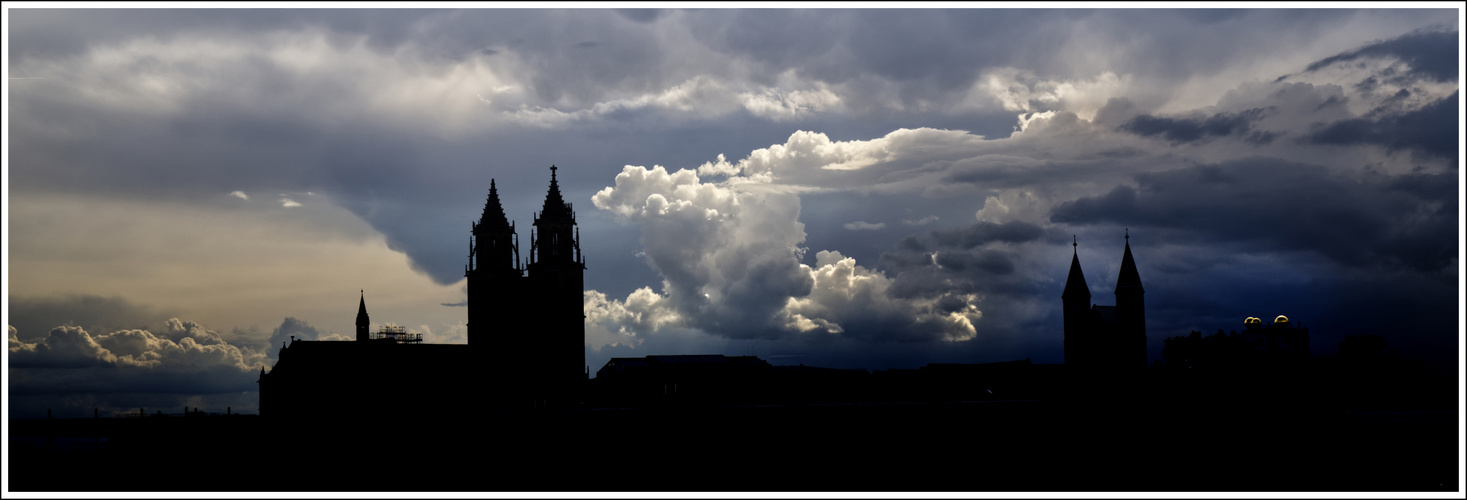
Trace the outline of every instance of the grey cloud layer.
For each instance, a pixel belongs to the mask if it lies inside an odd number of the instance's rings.
[[[238,410],[253,411],[257,402],[255,380],[266,358],[263,353],[230,344],[218,333],[195,323],[172,318],[166,321],[162,331],[121,330],[95,336],[76,326],[59,326],[35,342],[22,341],[14,326],[8,326],[8,385],[13,404],[12,416],[34,418],[39,407],[58,410],[60,416],[80,417],[89,406],[110,412],[134,408],[140,398],[129,397],[120,404],[103,402],[113,400],[108,396],[150,394],[147,404],[173,407],[208,396]]]
[[[339,203],[368,222],[417,269],[443,285],[461,280],[469,216],[479,213],[490,177],[498,179],[508,214],[524,225],[543,195],[550,163],[560,164],[562,189],[580,208],[590,265],[587,309],[596,348],[679,344],[675,334],[721,341],[838,342],[854,360],[863,346],[887,341],[980,338],[993,353],[1030,353],[1026,331],[1053,331],[1052,302],[1044,295],[1061,235],[1112,232],[1115,224],[1204,242],[1239,237],[1271,252],[1316,252],[1343,266],[1435,275],[1458,269],[1442,234],[1455,224],[1456,195],[1432,187],[1456,177],[1456,87],[1455,11],[1233,10],[856,11],[819,9],[666,11],[526,10],[17,11],[10,42],[12,75],[43,78],[11,82],[12,188],[211,204],[237,190],[278,205],[276,193],[318,192],[317,203]],[[810,194],[874,193],[924,209],[843,217]],[[1308,223],[1322,211],[1340,215],[1367,240],[1360,248],[1337,248],[1343,236],[1328,229],[1306,238],[1276,226]],[[875,237],[891,238],[886,250],[853,257],[843,249]],[[1199,212],[1198,205],[1220,209],[1246,195],[1264,197],[1228,216]],[[310,336],[315,329],[286,320],[262,353],[290,334]],[[813,220],[842,229],[805,249]]]
[[[1324,127],[1353,120],[1417,124],[1415,140],[1446,145],[1433,138],[1456,132],[1444,109],[1455,109],[1456,95],[1410,104],[1384,115],[1378,111],[1390,98],[1323,83],[1247,82],[1223,94],[1217,105],[1178,116],[1125,115],[1126,100],[1113,98],[1088,121],[1065,109],[1065,100],[1049,101],[1049,110],[1021,115],[1021,130],[1004,139],[986,139],[963,132],[926,129],[898,130],[877,139],[840,141],[806,130],[736,161],[721,156],[698,167],[697,175],[716,180],[715,190],[769,197],[790,193],[873,190],[952,199],[987,195],[976,224],[906,238],[881,256],[882,268],[851,267],[880,275],[886,297],[930,299],[920,310],[936,312],[974,311],[974,331],[964,338],[1011,337],[1026,331],[1053,330],[1053,307],[1042,299],[1063,259],[1039,250],[1059,243],[1047,228],[1131,227],[1167,244],[1191,247],[1195,255],[1154,252],[1147,270],[1213,257],[1225,270],[1252,264],[1222,260],[1217,253],[1244,248],[1287,262],[1292,251],[1325,255],[1338,266],[1392,273],[1403,270],[1442,280],[1456,272],[1457,191],[1431,187],[1457,178],[1455,160],[1439,155],[1400,154],[1430,149],[1397,145],[1368,136],[1336,141],[1310,140]],[[628,166],[618,181],[595,198],[598,207],[633,219],[673,209],[694,209],[700,224],[716,225],[724,210],[715,212],[676,185],[705,190],[711,185],[688,171],[674,173]],[[679,266],[699,266],[719,251],[684,225],[663,232],[653,220],[638,219],[650,263],[665,277],[667,290],[695,290],[718,281],[684,272]],[[1184,300],[1164,298],[1156,302],[1161,330],[1184,327],[1190,321]],[[698,320],[718,316],[699,304],[673,308],[684,325],[727,335],[722,325]],[[889,332],[904,331],[902,326],[858,315],[819,317],[818,326],[858,324]],[[830,299],[802,286],[757,288],[798,303],[817,305]],[[623,180],[651,175],[686,180],[643,191]],[[763,228],[797,227],[797,209],[786,208],[776,220],[756,219]],[[804,240],[792,237],[763,251],[784,258]],[[775,317],[775,300],[762,307],[746,307],[753,318]],[[885,221],[843,222],[845,229],[881,230]],[[842,256],[821,252],[811,269],[823,269]],[[1102,289],[1115,264],[1109,263],[1094,281]],[[1301,312],[1321,310],[1322,303],[1295,303]],[[1359,115],[1344,104],[1351,98],[1364,101]],[[642,305],[666,298],[646,289]],[[933,324],[918,324],[915,331],[939,331]],[[1183,285],[1162,273],[1157,283]],[[1442,87],[1420,90],[1441,95]]]
[[[1321,166],[1299,164],[1264,158],[1250,158],[1225,163],[1144,174],[1136,178],[1137,187],[1120,185],[1104,195],[1082,198],[1055,206],[1051,221],[1074,225],[1106,223],[1174,229],[1206,241],[1252,242],[1255,247],[1313,250],[1347,266],[1405,266],[1423,272],[1455,272],[1456,240],[1443,237],[1456,231],[1457,192],[1439,187],[1452,185],[1456,174],[1407,174],[1399,176],[1374,175],[1359,179],[1346,178]]]
[[[719,11],[619,12],[588,10],[98,11],[20,10],[12,37],[12,71],[45,79],[12,83],[12,117],[38,126],[14,130],[15,185],[23,188],[104,191],[111,196],[164,196],[187,199],[234,191],[322,191],[369,222],[440,284],[460,280],[463,260],[446,236],[462,231],[443,215],[470,212],[488,177],[508,178],[513,185],[542,186],[545,164],[590,165],[584,185],[570,180],[567,187],[589,195],[599,187],[590,176],[615,175],[614,164],[650,164],[658,159],[636,161],[637,135],[674,133],[692,120],[714,133],[773,121],[794,128],[820,123],[824,114],[892,123],[887,131],[937,115],[977,116],[1004,108],[986,89],[994,68],[1028,66],[1026,92],[1048,110],[1077,98],[1070,89],[1108,71],[1146,85],[1110,92],[1150,92],[1192,74],[1203,59],[1214,68],[1246,60],[1245,48],[1205,42],[1243,28],[1256,32],[1249,42],[1294,40],[1312,29],[1357,19],[1360,14],[1235,12],[1223,16],[1192,11]],[[1141,50],[1107,52],[1110,67],[1093,68],[1053,54],[1084,53],[1099,40],[1128,40]],[[576,148],[530,137],[540,126],[568,127]],[[1374,26],[1431,19],[1430,12],[1375,13]],[[1181,47],[1212,52],[1207,58],[1167,59]],[[707,158],[708,153],[670,148],[665,155]],[[607,157],[627,156],[627,163],[598,164]],[[1165,28],[1135,33],[1137,23]],[[1032,31],[1072,35],[1033,38]],[[1162,103],[1146,102],[1136,110],[1143,113]],[[605,125],[634,122],[630,131]]]
[[[1406,63],[1410,69],[1399,75],[1382,75],[1402,83],[1412,80],[1425,78],[1438,82],[1454,82],[1459,72],[1460,58],[1457,48],[1457,34],[1452,31],[1438,31],[1416,31],[1399,37],[1370,44],[1361,48],[1332,56],[1310,64],[1304,71],[1313,72],[1332,65],[1345,63],[1365,58],[1388,57],[1398,59]]]

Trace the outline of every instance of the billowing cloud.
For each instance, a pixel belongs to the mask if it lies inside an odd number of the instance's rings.
[[[592,198],[594,204],[640,226],[646,260],[664,279],[661,293],[642,288],[623,301],[588,294],[588,321],[612,332],[653,332],[666,321],[731,338],[779,338],[800,334],[837,334],[858,338],[967,340],[975,336],[972,321],[981,316],[970,297],[939,294],[897,298],[889,294],[891,280],[881,272],[865,268],[836,252],[818,252],[814,267],[802,263],[804,233],[799,217],[799,200],[795,194],[764,190],[738,177],[705,184],[694,171],[626,166],[615,183]]]
[[[587,343],[597,348],[622,344],[634,345],[641,342],[638,332],[653,332],[683,324],[682,317],[664,303],[664,298],[649,287],[642,287],[634,291],[624,300],[609,298],[603,293],[592,290],[585,291],[583,306],[587,314],[588,336]]]
[[[877,368],[892,360],[1056,359],[1054,286],[1078,233],[1082,260],[1113,266],[1125,227],[1133,228],[1157,329],[1201,327],[1244,306],[1264,309],[1342,282],[1371,285],[1345,303],[1436,310],[1437,281],[1460,265],[1450,258],[1457,166],[1458,48],[1455,10],[725,10],[74,10],[12,11],[10,72],[10,83],[12,283],[15,298],[64,293],[124,295],[133,303],[189,309],[133,315],[99,301],[94,316],[51,314],[12,297],[18,343],[39,348],[56,325],[76,326],[115,357],[98,332],[145,331],[167,342],[218,346],[204,333],[175,336],[167,318],[204,316],[225,343],[258,353],[285,332],[330,339],[349,331],[358,288],[394,287],[428,312],[382,311],[434,340],[461,339],[459,301],[468,226],[493,178],[522,239],[555,163],[563,194],[578,206],[587,271],[588,341],[606,353],[725,352],[806,346],[809,358]],[[105,364],[75,333],[62,332],[53,352]],[[1292,233],[1280,227],[1319,221],[1362,231],[1357,249],[1328,227]],[[341,314],[302,307],[341,294]],[[1298,307],[1305,317],[1345,309]]]
[[[815,265],[810,269],[815,284],[807,297],[791,297],[783,314],[787,321],[786,326],[804,332],[819,332],[845,335],[863,339],[892,339],[908,341],[925,341],[936,340],[965,341],[978,335],[973,323],[983,316],[975,304],[978,296],[945,290],[911,296],[903,296],[893,293],[893,281],[883,273],[857,265],[854,259],[842,256],[839,252],[822,251],[817,253]]]
[[[1127,95],[1131,75],[1119,76],[1109,70],[1090,79],[1070,80],[1049,80],[1040,78],[1031,72],[1011,67],[989,69],[975,84],[970,100],[988,98],[995,100],[1007,111],[1027,113],[1060,110],[1076,113],[1080,118],[1090,120],[1111,99]]]
[[[1073,86],[1034,82],[1008,89],[1012,111],[1020,112],[1020,130],[1004,139],[988,139],[959,130],[899,129],[876,139],[837,141],[822,133],[798,130],[782,143],[754,150],[736,162],[721,154],[692,171],[625,167],[614,185],[593,196],[594,204],[640,226],[647,261],[665,280],[660,302],[684,320],[679,324],[735,338],[789,338],[791,332],[821,332],[862,339],[858,325],[887,333],[870,338],[972,338],[984,323],[1010,332],[1048,320],[1047,307],[1032,297],[1055,278],[1038,272],[1053,263],[1037,261],[1038,249],[1059,242],[1045,228],[1102,224],[1171,231],[1161,236],[1197,231],[1175,243],[1205,238],[1255,244],[1274,251],[1319,250],[1345,265],[1386,264],[1432,273],[1455,268],[1451,244],[1424,245],[1422,235],[1447,228],[1456,198],[1417,198],[1393,185],[1420,185],[1416,176],[1448,176],[1438,169],[1402,174],[1412,161],[1366,141],[1311,142],[1298,139],[1319,123],[1354,116],[1340,87],[1293,82],[1245,83],[1224,94],[1215,106],[1170,116],[1141,112],[1125,98],[1105,93],[1094,100],[1093,121],[1078,116],[1062,98]],[[865,267],[837,252],[819,251],[807,277],[789,264],[805,257],[798,199],[808,194],[872,190],[940,198],[985,193],[976,224],[905,239],[881,256],[882,269]],[[1380,171],[1375,179],[1362,181],[1354,174],[1304,161],[1364,150]],[[731,333],[724,304],[738,304],[759,327]],[[1340,240],[1348,233],[1361,238],[1380,233],[1379,254]],[[1329,234],[1258,228],[1282,220]],[[846,221],[839,224],[851,231],[884,229],[886,222]],[[884,310],[897,311],[916,322],[885,322],[876,317]],[[962,326],[938,327],[941,314],[957,314],[968,322]],[[768,282],[740,282],[742,270],[757,269]],[[1206,166],[1177,169],[1177,163],[1199,163],[1214,157],[1226,159]],[[1324,225],[1310,217],[1341,218],[1359,223]],[[754,237],[740,236],[752,223],[768,232]],[[1238,159],[1240,150],[1280,156]],[[841,297],[861,297],[859,307],[844,307]],[[601,298],[594,307],[614,309],[615,300]],[[767,297],[788,297],[783,308]],[[1002,311],[990,319],[980,309]],[[756,297],[736,294],[757,289]]]
[[[119,359],[97,342],[79,327],[63,326],[52,330],[43,340],[37,343],[25,343],[20,341],[14,327],[9,328],[10,364],[19,368],[35,367],[40,368],[79,368],[114,365]]]
[[[44,338],[35,343],[20,342],[12,326],[11,365],[18,368],[77,368],[95,366],[154,368],[165,366],[176,368],[201,369],[223,366],[243,370],[258,369],[264,361],[264,355],[226,343],[218,333],[195,323],[172,318],[165,323],[165,330],[157,334],[144,330],[124,330],[94,336],[79,327],[65,326],[55,328]]]
[[[1110,102],[1130,102],[1128,114],[1182,120],[1181,111],[1162,112],[1185,87],[1211,99],[1258,75],[1258,54],[1281,46],[1298,47],[1268,64],[1270,78],[1345,51],[1360,55],[1295,78],[1328,78],[1324,71],[1384,54],[1413,67],[1439,67],[1440,57],[1417,60],[1398,55],[1417,45],[1390,40],[1437,21],[1433,11],[1319,12],[1297,17],[1245,10],[1224,19],[1191,11],[981,11],[636,11],[488,11],[159,12],[133,11],[17,12],[12,71],[50,81],[43,91],[30,80],[14,80],[11,115],[29,126],[12,131],[16,186],[150,199],[182,193],[320,191],[373,226],[419,271],[446,285],[462,279],[463,256],[443,240],[464,230],[441,215],[472,212],[490,176],[517,186],[544,183],[527,165],[585,165],[586,180],[565,179],[568,194],[587,198],[624,164],[685,165],[723,150],[743,153],[793,129],[822,133],[859,151],[824,151],[846,159],[820,162],[823,168],[860,170],[865,164],[940,167],[944,161],[1003,162],[1004,151],[942,153],[952,141],[897,147],[910,163],[886,158],[884,140],[929,138],[942,129],[979,130],[963,139],[973,144],[1045,122],[1053,126],[1099,120]],[[1250,131],[1254,142],[1267,142],[1279,129],[1265,123]],[[1318,40],[1311,34],[1346,25],[1352,36]],[[554,126],[577,146],[549,139],[540,126]],[[847,175],[846,186],[872,185],[871,176]],[[1147,150],[1122,140],[1108,142],[1114,151]],[[1201,116],[1232,116],[1245,109],[1205,110]],[[1360,40],[1385,40],[1383,48],[1365,50]],[[1438,99],[1448,94],[1411,90],[1414,97]],[[1036,28],[1066,36],[1035,39]],[[1422,36],[1418,43],[1435,43],[1445,35]],[[920,182],[894,174],[889,181]]]
[[[291,317],[286,317],[280,326],[274,329],[267,342],[266,355],[270,361],[276,360],[282,347],[288,343],[290,339],[307,340],[321,340],[321,334],[317,329],[298,319]]]
[[[13,403],[29,412],[39,405],[77,416],[89,408],[80,405],[92,404],[108,412],[133,408],[138,401],[134,398],[115,407],[97,402],[111,395],[155,394],[165,395],[170,407],[206,395],[228,396],[219,399],[237,410],[250,411],[257,405],[255,379],[267,360],[264,353],[224,342],[220,334],[195,323],[174,318],[168,320],[162,331],[124,330],[95,335],[75,326],[59,326],[35,342],[22,341],[15,328],[9,325],[9,367],[8,382]]]
[[[161,327],[170,316],[167,312],[155,310],[118,296],[102,296],[98,295],[69,293],[56,296],[36,297],[12,294],[9,298],[10,323],[24,339],[32,341],[42,338],[56,325],[78,326],[88,331],[114,331],[128,329],[147,329],[151,327]]]

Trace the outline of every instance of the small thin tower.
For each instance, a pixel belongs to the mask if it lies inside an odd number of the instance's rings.
[[[1125,370],[1140,369],[1145,367],[1147,361],[1144,298],[1144,289],[1129,244],[1128,228],[1125,237],[1125,248],[1115,291],[1116,301],[1117,323],[1115,330],[1114,346],[1116,350],[1114,364],[1119,368]]]
[[[1064,330],[1064,363],[1073,366],[1085,366],[1092,362],[1093,337],[1090,304],[1091,296],[1078,259],[1077,238],[1072,240],[1072,260],[1066,284],[1062,294]]]
[[[356,340],[363,342],[370,340],[370,331],[369,327],[370,323],[369,317],[365,307],[364,294],[364,288],[361,292],[361,296],[359,304],[359,308],[356,319]]]

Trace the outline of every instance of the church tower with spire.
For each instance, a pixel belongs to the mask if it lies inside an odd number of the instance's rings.
[[[1115,354],[1121,366],[1130,366],[1143,367],[1147,366],[1144,291],[1129,244],[1129,235],[1127,229],[1125,248],[1115,291],[1116,301],[1116,322],[1112,344],[1118,350]]]
[[[535,322],[543,330],[530,338],[530,348],[542,361],[537,367],[537,383],[543,385],[539,393],[549,395],[551,399],[570,398],[585,381],[583,292],[585,263],[580,249],[578,229],[572,205],[563,200],[556,176],[557,167],[551,166],[551,180],[541,211],[534,218],[528,276],[536,292],[525,312],[536,316]]]
[[[556,176],[557,167],[551,166],[551,180],[541,211],[533,217],[529,254],[522,258],[515,224],[506,217],[493,179],[481,218],[472,224],[469,263],[464,270],[467,278],[468,341],[481,359],[490,360],[481,372],[492,398],[512,406],[537,405],[574,400],[585,381],[583,293],[585,264],[580,252],[578,230],[572,206],[563,199]]]
[[[1089,354],[1089,332],[1092,322],[1090,316],[1091,295],[1078,259],[1077,240],[1072,242],[1072,259],[1066,284],[1062,296],[1063,303],[1064,359],[1065,364],[1073,366],[1081,366],[1090,361],[1086,355]]]
[[[359,305],[359,309],[356,318],[356,340],[363,342],[370,340],[370,320],[365,307],[364,294],[364,290],[362,290]]]
[[[489,192],[480,220],[471,223],[470,261],[465,270],[467,279],[468,341],[471,345],[498,345],[509,351],[516,351],[516,342],[523,327],[521,301],[524,297],[523,268],[519,254],[517,233],[514,223],[508,220],[502,208],[495,182],[492,178]]]
[[[1064,359],[1067,366],[1086,377],[1101,375],[1117,375],[1142,369],[1147,363],[1144,291],[1129,243],[1129,235],[1127,230],[1125,248],[1115,290],[1116,306],[1091,305],[1091,295],[1078,259],[1077,241],[1072,241],[1073,253],[1066,284],[1062,296],[1063,305]]]

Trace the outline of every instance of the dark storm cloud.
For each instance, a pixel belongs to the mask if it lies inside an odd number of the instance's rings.
[[[287,344],[290,339],[303,340],[319,340],[320,332],[305,322],[292,317],[286,317],[281,325],[274,330],[268,341],[268,346],[266,350],[266,356],[272,361],[276,360],[283,345]]]
[[[237,408],[252,408],[257,400],[255,381],[264,360],[263,353],[229,344],[217,333],[195,323],[170,318],[158,331],[130,329],[95,335],[77,326],[60,326],[33,342],[21,340],[13,327],[9,327],[7,384],[14,406],[25,409],[58,408],[64,413],[79,413],[85,409],[78,404],[96,404],[98,398],[120,394],[148,394],[169,395],[166,399],[175,403],[205,395],[230,395],[220,399]],[[133,399],[127,405],[132,406],[139,400]]]
[[[1456,119],[1459,107],[1459,90],[1446,98],[1437,100],[1416,110],[1398,114],[1392,114],[1375,119],[1364,117],[1337,121],[1324,125],[1299,140],[1314,144],[1341,145],[1370,144],[1380,145],[1391,151],[1406,150],[1440,158],[1453,159],[1458,157],[1458,141],[1461,132]]]
[[[1277,250],[1310,250],[1347,266],[1363,268],[1406,268],[1429,273],[1449,271],[1456,251],[1455,235],[1457,198],[1455,191],[1422,189],[1422,185],[1451,179],[1453,174],[1392,176],[1377,174],[1354,180],[1324,167],[1264,158],[1254,158],[1138,175],[1135,187],[1120,185],[1104,195],[1082,198],[1055,206],[1050,221],[1073,225],[1111,224],[1174,229],[1197,241],[1245,242]]]
[[[881,264],[894,273],[893,294],[904,297],[926,296],[950,291],[1002,295],[1023,295],[1034,291],[1028,282],[1033,276],[1019,276],[1014,272],[1022,259],[1015,251],[997,247],[995,243],[1019,244],[1039,241],[1045,234],[1045,229],[1022,220],[999,223],[980,221],[965,227],[938,230],[919,236],[910,236],[901,240],[890,250],[881,254]],[[985,307],[985,311],[1000,309]]]
[[[433,38],[434,31],[422,29],[423,23],[452,16],[451,11],[398,9],[14,9],[8,42],[12,57],[19,59],[65,57],[93,48],[136,39],[141,33],[165,41],[188,35],[203,35],[229,37],[280,31],[323,29],[343,35],[360,34],[366,36],[367,45],[376,50],[390,51],[397,46],[420,37]]]
[[[1062,161],[1016,157],[973,164],[961,164],[948,168],[940,180],[950,183],[968,184],[986,189],[1024,188],[1054,184],[1056,179],[1063,179],[1068,182],[1095,180],[1108,181],[1125,172],[1147,171],[1162,166],[1154,155],[1146,151],[1128,146],[1098,151],[1093,157]]]
[[[1251,125],[1275,110],[1271,108],[1255,108],[1236,113],[1217,113],[1207,118],[1175,118],[1159,117],[1145,114],[1137,116],[1118,128],[1143,136],[1160,136],[1173,143],[1183,143],[1196,142],[1209,137],[1217,137],[1235,135],[1241,136],[1247,142],[1258,145],[1270,143],[1277,135],[1273,133],[1264,131],[1251,131]]]
[[[930,232],[930,238],[940,247],[953,247],[969,249],[995,241],[1014,243],[1019,243],[1036,240],[1043,235],[1043,229],[1035,225],[1020,221],[1014,221],[1003,223],[996,223],[981,221],[966,227],[940,230]]]
[[[842,140],[876,138],[898,128],[937,127],[1007,138],[1014,114],[1003,110],[954,111],[950,105],[970,96],[985,67],[1014,66],[1047,79],[1088,79],[1109,70],[1162,90],[1312,37],[1360,14],[1352,11],[816,10],[597,11],[593,10],[158,10],[15,11],[7,48],[26,69],[57,69],[84,59],[90,51],[153,38],[163,45],[73,87],[54,79],[46,86],[11,87],[12,134],[12,179],[16,187],[190,202],[240,189],[248,193],[317,190],[366,221],[438,284],[462,280],[469,220],[480,212],[490,177],[498,179],[505,210],[527,240],[530,214],[541,205],[551,162],[560,165],[562,191],[579,209],[588,259],[587,287],[619,297],[665,279],[637,250],[639,230],[617,225],[586,202],[627,164],[692,168],[720,152],[734,156],[783,141],[795,130],[816,130]],[[1031,352],[1022,336],[987,338],[986,333],[1020,324],[1006,310],[1043,291],[1028,255],[1042,241],[1025,236],[1039,227],[1014,225],[925,235],[903,242],[883,256],[897,296],[939,297],[927,308],[938,313],[956,308],[955,289],[987,294],[978,326],[983,343],[885,342],[874,327],[903,329],[854,312],[842,317],[852,334],[826,346],[823,362],[862,360],[972,361],[1001,353]],[[611,100],[653,96],[696,75],[731,86],[830,84],[843,100],[842,109],[775,124],[738,107],[725,114],[689,115],[660,108],[622,108],[547,130],[507,122],[500,108],[476,108],[475,92],[499,106],[544,106],[571,113]],[[743,320],[773,311],[775,293],[800,295],[807,288],[790,263],[742,259],[728,264],[729,274],[761,272],[721,290],[730,293],[705,316],[715,334],[664,347],[688,353],[741,335],[731,346],[770,344],[768,326]],[[946,180],[997,188],[1052,184],[1057,179],[1112,182],[1119,174],[1157,168],[1148,151],[1117,143],[1089,161],[954,167]],[[1112,128],[1143,116],[1154,120],[1152,136],[1185,145],[1226,136],[1284,147],[1237,112],[1157,118],[1155,105],[1117,98],[1095,120]],[[446,89],[418,82],[400,89],[403,95],[464,97],[383,111],[370,107],[397,95],[371,92],[418,68],[438,75],[486,61],[510,65],[523,96],[498,97],[485,84]],[[156,72],[170,49],[205,42],[223,50],[285,43],[308,69],[250,54],[211,70],[202,54],[183,57],[176,73]],[[1370,182],[1388,200],[1409,200],[1432,221],[1446,217],[1447,208],[1419,201],[1456,199],[1430,187],[1445,178],[1422,174]],[[107,95],[107,89],[161,75],[178,97],[172,109],[111,108],[137,95]],[[1430,232],[1420,229],[1375,252],[1430,268],[1444,250]],[[1388,118],[1373,117],[1363,140],[1424,150],[1436,147],[1390,137]],[[359,39],[374,57],[362,65],[386,70],[339,73]],[[699,312],[700,289],[673,283],[682,312]],[[308,51],[287,41],[319,33],[332,50]],[[1380,14],[1393,20],[1431,18],[1432,13],[1398,11]],[[899,219],[863,218],[897,232]],[[274,334],[315,328],[286,321]],[[459,108],[485,121],[444,117]],[[105,332],[141,326],[127,323],[89,331]],[[58,324],[38,324],[31,341]],[[1280,187],[1261,196],[1288,197]],[[675,243],[685,232],[658,236]],[[1414,139],[1439,145],[1436,135]],[[1148,203],[1145,190],[1132,203]],[[885,348],[903,355],[872,354]]]
[[[1122,97],[1112,97],[1107,100],[1106,104],[1098,110],[1091,121],[1097,124],[1102,124],[1114,126],[1125,124],[1139,115],[1136,105],[1129,99]]]
[[[1168,81],[1247,52],[1247,47],[1191,41],[1253,25],[1260,31],[1283,26],[1316,26],[1346,15],[1242,12],[1232,16],[1182,11],[793,10],[619,11],[581,10],[17,10],[9,42],[14,68],[52,71],[85,63],[89,51],[120,47],[141,39],[158,41],[160,50],[207,41],[245,49],[321,33],[330,49],[318,64],[304,69],[251,53],[214,68],[202,57],[182,57],[170,74],[161,54],[140,54],[128,66],[98,70],[99,80],[12,87],[11,117],[39,125],[12,129],[13,182],[21,188],[100,192],[115,196],[195,200],[228,191],[321,191],[368,222],[439,284],[462,279],[464,226],[458,215],[475,213],[489,176],[511,181],[528,194],[504,207],[520,220],[539,203],[529,193],[544,188],[543,168],[552,162],[586,168],[561,180],[568,197],[585,200],[624,164],[693,165],[715,153],[747,151],[776,142],[794,129],[817,129],[852,137],[873,137],[899,127],[938,126],[969,129],[975,120],[986,135],[1004,137],[1014,117],[988,109],[948,116],[910,110],[956,102],[968,96],[983,67],[1039,64],[1037,71],[1048,76],[1093,78],[1097,67],[1075,74],[1053,56],[1073,41],[1067,36],[1032,37],[1033,32],[1062,33],[1079,24],[1102,38],[1143,36],[1155,50],[1118,55],[1117,71],[1133,65]],[[839,87],[846,111],[869,119],[819,115],[778,128],[743,112],[709,118],[667,121],[660,110],[624,110],[550,134],[518,128],[473,132],[475,139],[448,138],[391,112],[360,111],[378,97],[367,91],[420,65],[438,71],[475,59],[512,60],[525,103],[575,110],[600,102],[652,94],[702,74],[721,82],[775,85],[787,73]],[[95,100],[96,93],[146,77],[181,82],[173,110],[111,108],[135,95]],[[379,73],[337,73],[320,69],[348,58],[359,38],[379,65],[404,59],[404,66]],[[1183,57],[1181,46],[1212,51],[1207,57]],[[1136,24],[1161,27],[1158,32],[1136,35]],[[1152,56],[1175,59],[1153,67]],[[477,121],[452,129],[479,130]]]
[[[633,21],[640,23],[650,23],[670,13],[665,9],[616,9],[615,12],[619,15]]]
[[[1339,54],[1311,63],[1303,72],[1313,72],[1330,66],[1363,59],[1389,57],[1406,62],[1411,70],[1392,78],[1399,82],[1407,82],[1417,79],[1425,79],[1437,82],[1451,82],[1456,80],[1459,71],[1460,57],[1457,31],[1415,31],[1393,39],[1376,42],[1355,50]]]
[[[878,112],[893,96],[902,107],[955,103],[968,93],[984,68],[1011,66],[1029,68],[1047,78],[1091,78],[1103,71],[1143,74],[1152,79],[1178,83],[1199,72],[1213,71],[1222,62],[1250,56],[1269,42],[1263,37],[1239,43],[1238,31],[1285,35],[1335,21],[1346,14],[1337,12],[1293,13],[1246,11],[1226,19],[1193,11],[1101,10],[956,10],[822,10],[802,11],[762,10],[682,12],[680,17],[712,50],[757,64],[770,76],[791,69],[804,77],[842,86],[851,96],[846,105],[864,112]],[[1134,50],[1106,53],[1108,64],[1078,65],[1066,57],[1054,57],[1093,47],[1082,39],[1125,40]],[[887,83],[899,84],[894,96],[881,95]],[[1136,31],[1137,25],[1149,26],[1149,30]]]
[[[8,297],[10,314],[9,325],[15,328],[20,339],[30,340],[45,337],[50,330],[59,325],[73,325],[89,331],[113,331],[127,329],[145,329],[160,325],[172,315],[167,313],[155,311],[148,307],[135,304],[120,296],[105,297],[97,295],[69,293],[54,297],[29,297],[12,295]]]
[[[868,367],[898,367],[915,362],[939,362],[943,359],[957,359],[995,361],[1030,358],[1037,362],[1057,362],[1059,336],[1049,335],[1052,330],[1045,300],[1053,281],[1035,271],[1054,267],[1047,262],[1043,244],[1047,231],[1036,225],[1021,221],[998,223],[982,221],[964,227],[939,230],[905,238],[880,255],[879,262],[892,278],[891,295],[899,297],[941,297],[933,306],[961,307],[960,296],[975,297],[983,316],[972,323],[977,333],[974,341],[944,345],[940,349],[912,351],[906,348],[892,348],[888,354],[876,358],[840,349],[820,355],[826,358],[866,359],[875,363]]]

